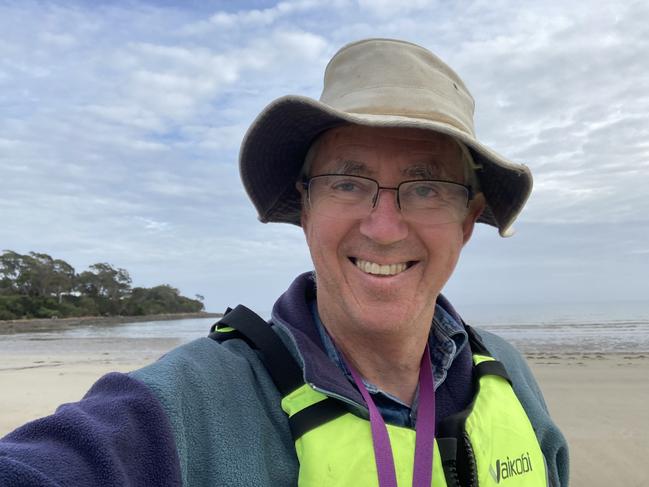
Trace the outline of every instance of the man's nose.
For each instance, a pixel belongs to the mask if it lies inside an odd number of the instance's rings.
[[[396,195],[396,191],[388,189],[381,189],[378,194],[376,203],[370,214],[361,221],[360,230],[362,234],[376,242],[383,245],[387,245],[395,243],[405,239],[408,234],[408,225],[397,205]]]

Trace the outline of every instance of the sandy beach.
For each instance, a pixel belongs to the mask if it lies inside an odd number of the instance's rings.
[[[571,486],[607,487],[620,486],[637,487],[649,485],[649,467],[646,462],[649,450],[649,354],[614,354],[564,355],[558,354],[529,357],[529,362],[543,390],[550,412],[569,442],[571,459]]]
[[[558,350],[552,353],[527,353],[527,358],[543,389],[550,411],[568,439],[571,449],[571,486],[607,487],[621,485],[632,487],[649,485],[649,468],[646,464],[649,446],[649,354],[611,354],[562,352]],[[180,342],[174,339],[140,339],[78,338],[67,340],[32,340],[29,347],[16,348],[4,345],[0,338],[0,437],[28,420],[52,413],[60,403],[79,400],[97,378],[110,371],[129,371],[149,363]]]

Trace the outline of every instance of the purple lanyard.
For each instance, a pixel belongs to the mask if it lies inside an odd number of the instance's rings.
[[[433,455],[435,431],[435,404],[434,381],[432,371],[429,347],[427,344],[420,364],[419,383],[419,402],[416,426],[416,432],[415,453],[413,471],[413,487],[431,486],[433,463]],[[385,422],[380,414],[359,375],[353,367],[347,364],[350,371],[368,407],[379,483],[379,487],[397,487],[396,475],[390,440]]]

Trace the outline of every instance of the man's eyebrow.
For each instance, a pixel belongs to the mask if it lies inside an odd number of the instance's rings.
[[[444,173],[438,165],[426,164],[418,164],[407,167],[401,173],[406,177],[414,179],[434,179],[442,177]]]
[[[337,161],[338,163],[335,167],[334,172],[339,174],[358,175],[371,175],[374,171],[368,168],[364,162],[348,159]]]

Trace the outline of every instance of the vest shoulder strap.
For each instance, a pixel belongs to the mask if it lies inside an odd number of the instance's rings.
[[[251,310],[242,305],[237,305],[234,309],[228,308],[222,319],[212,326],[209,338],[219,342],[236,338],[244,340],[253,348],[259,351],[261,355],[261,359],[282,396],[285,397],[295,390],[304,385],[302,371],[287,348],[268,323]],[[340,401],[328,397],[323,400],[306,407],[289,417],[289,425],[295,441],[309,431],[348,412],[347,407]]]
[[[253,348],[259,350],[261,359],[282,396],[286,396],[304,384],[301,367],[297,363],[278,335],[274,332],[269,324],[255,313],[243,305],[238,305],[233,309],[229,309],[220,321],[213,326],[209,338],[219,341],[223,341],[232,338],[243,338]]]
[[[487,375],[494,375],[499,376],[505,379],[511,384],[513,384],[502,362],[495,360],[484,360],[474,366],[474,380],[477,386],[479,379]],[[475,330],[471,326],[464,324],[466,330],[468,335],[470,348],[473,355],[480,355],[493,358],[493,356],[484,344],[481,338]]]
[[[506,380],[511,384],[513,384],[504,366],[501,362],[494,360],[487,360],[489,361],[484,361],[477,364],[474,369],[475,377],[474,375],[476,381],[485,376],[490,375],[500,376]]]
[[[491,354],[474,328],[465,323],[463,323],[468,336],[469,344],[472,354],[477,354],[482,355],[491,356]]]
[[[305,434],[310,431],[349,412],[346,406],[340,401],[327,397],[328,398],[306,407],[293,415],[289,417],[289,424],[294,440],[296,441]]]

